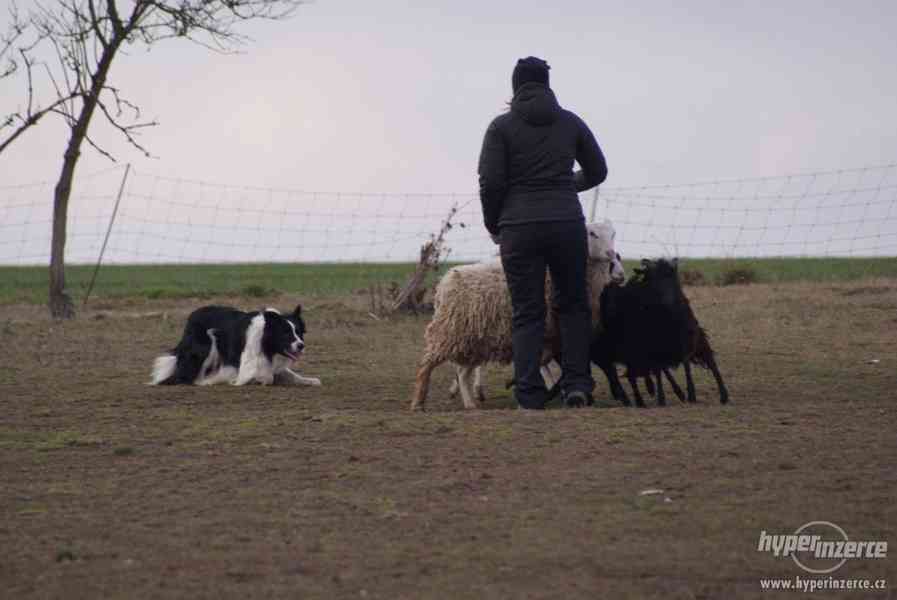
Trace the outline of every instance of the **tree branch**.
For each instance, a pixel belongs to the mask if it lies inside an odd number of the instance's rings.
[[[30,112],[24,117],[18,114],[9,115],[3,125],[0,129],[11,125],[17,120],[21,120],[22,124],[16,129],[6,138],[0,142],[0,154],[27,129],[36,124],[42,117],[48,113],[57,113],[60,106],[73,99],[80,94],[74,93],[65,97],[59,98],[52,104],[45,108],[33,113]]]
[[[93,106],[98,106],[107,121],[124,136],[127,142],[146,156],[152,156],[135,138],[139,129],[156,125],[156,121],[140,122],[140,107],[121,96],[120,90],[106,81],[110,65],[123,43],[141,42],[149,46],[159,41],[176,37],[186,39],[215,52],[230,52],[250,38],[237,31],[237,26],[246,20],[278,20],[290,17],[304,1],[300,0],[129,0],[131,6],[123,16],[117,0],[41,0],[32,4],[24,18],[15,1],[11,0],[9,11],[12,18],[7,31],[0,36],[0,79],[22,79],[23,107],[0,117],[0,130],[9,134],[0,140],[0,155],[29,128],[35,125],[47,114],[59,115],[70,128],[80,127],[85,113],[88,127]],[[37,99],[44,93],[55,96],[48,105],[41,107]],[[99,148],[95,140],[85,137],[90,145],[103,155],[111,159],[111,154]],[[55,54],[55,61],[47,62],[46,54]],[[111,94],[113,100],[103,99],[103,94]]]
[[[133,134],[136,130],[144,128],[159,125],[156,121],[123,125],[117,120],[117,116],[121,116],[121,108],[123,104],[134,110],[139,118],[139,110],[135,106],[128,102],[119,98],[117,91],[113,90],[113,94],[116,102],[118,111],[116,116],[112,115],[105,104],[102,100],[98,100],[97,104],[107,121],[114,127],[122,133],[130,144],[144,154],[146,158],[153,158],[149,151],[136,141]]]
[[[99,42],[103,48],[107,47],[108,43],[100,25],[102,23],[103,19],[97,15],[94,3],[94,0],[88,0],[88,8],[89,10],[91,23],[95,34]]]

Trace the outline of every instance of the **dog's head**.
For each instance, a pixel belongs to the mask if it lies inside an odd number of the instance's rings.
[[[286,316],[282,315],[278,310],[268,308],[264,311],[265,327],[263,338],[263,345],[266,352],[271,356],[282,355],[293,361],[297,361],[305,346],[303,338],[305,334],[305,325],[301,315],[301,306],[297,306],[294,312]]]
[[[293,312],[286,316],[286,318],[294,327],[298,336],[303,342],[306,334],[306,325],[302,315],[302,308],[301,304],[297,304],[297,305]]]

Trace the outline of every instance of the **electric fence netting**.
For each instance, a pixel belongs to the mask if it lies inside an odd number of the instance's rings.
[[[307,191],[230,185],[130,172],[102,262],[109,264],[279,263],[364,263],[417,262],[421,246],[440,226],[453,206],[458,208],[446,239],[452,262],[494,259],[497,251],[484,230],[477,192],[435,194]],[[616,246],[625,259],[658,256],[735,258],[754,257],[824,257],[897,256],[897,164],[808,174],[682,184],[608,187],[581,195],[585,215],[613,221],[617,231]],[[0,265],[48,264],[52,215],[53,184],[46,182],[0,188]],[[66,261],[73,263],[95,263],[111,218],[124,167],[79,177],[70,203]]]

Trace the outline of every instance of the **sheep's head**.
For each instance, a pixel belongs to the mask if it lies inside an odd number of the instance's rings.
[[[678,279],[678,258],[669,259],[661,258],[656,260],[642,259],[640,268],[635,269],[635,273],[639,278],[647,280]]]
[[[641,267],[634,270],[634,274],[630,281],[633,285],[641,286],[652,291],[649,297],[653,303],[671,306],[678,302],[681,296],[681,289],[678,277],[678,259],[660,259],[653,260],[645,259],[641,260]]]
[[[600,223],[591,223],[587,225],[587,236],[589,257],[593,260],[607,260],[612,261],[616,259],[616,253],[614,244],[615,232],[612,224],[608,219]]]
[[[619,253],[615,253],[609,267],[609,272],[612,282],[619,283],[623,283],[625,280],[625,269],[622,262],[622,259]]]

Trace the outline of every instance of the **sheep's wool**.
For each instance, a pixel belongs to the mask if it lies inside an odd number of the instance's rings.
[[[512,305],[501,263],[493,262],[461,266],[450,269],[438,284],[435,292],[434,315],[425,332],[425,348],[417,374],[415,390],[411,406],[414,410],[422,408],[427,396],[431,371],[440,364],[449,361],[465,367],[473,367],[492,362],[508,364],[512,359]],[[615,256],[613,240],[615,233],[610,221],[588,225],[588,247],[589,259],[587,269],[588,294],[593,328],[600,321],[600,293],[611,280],[609,263]],[[547,361],[560,353],[560,341],[555,308],[551,305],[552,286],[549,274],[546,280],[546,322],[543,361]]]
[[[474,366],[490,362],[509,364],[512,359],[512,304],[501,263],[484,263],[451,268],[438,284],[435,293],[435,314],[426,331],[426,351],[424,362],[437,362],[451,361],[461,365]],[[602,262],[590,260],[588,264],[589,299],[593,326],[599,322],[600,308],[600,293],[610,280],[608,265]],[[546,352],[553,355],[558,353],[560,341],[556,318],[556,310],[547,310],[545,337]],[[552,286],[550,275],[546,279],[546,306],[551,307]]]
[[[471,366],[491,361],[507,363],[511,361],[511,327],[512,307],[501,263],[488,263],[461,266],[450,269],[438,284],[435,294],[435,314],[426,331],[427,353],[440,358],[439,362],[451,360],[459,364]]]

